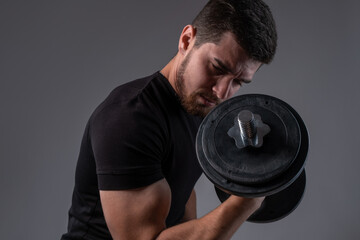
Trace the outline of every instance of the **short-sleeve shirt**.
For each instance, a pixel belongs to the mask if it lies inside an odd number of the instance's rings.
[[[116,88],[109,95],[95,110],[88,121],[83,137],[76,169],[75,184],[69,216],[68,231],[61,239],[112,239],[105,221],[100,201],[99,190],[121,190],[132,189],[147,186],[161,179],[165,178],[170,187],[172,196],[170,209],[166,222],[168,228],[178,223],[184,215],[185,205],[195,184],[202,172],[197,160],[195,150],[195,140],[197,131],[202,119],[188,114],[182,107],[179,98],[167,79],[159,71],[150,76],[127,83]]]

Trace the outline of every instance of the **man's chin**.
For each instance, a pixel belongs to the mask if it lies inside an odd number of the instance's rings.
[[[193,106],[186,108],[185,108],[187,112],[191,115],[202,117],[204,118],[211,110],[215,108],[215,106],[209,107],[210,106],[200,105],[194,106],[193,104]]]
[[[210,98],[205,97],[201,94],[195,94],[190,97],[185,99],[186,100],[181,102],[185,110],[191,115],[202,117],[204,117],[213,109],[219,104],[219,101],[215,101],[209,100]]]

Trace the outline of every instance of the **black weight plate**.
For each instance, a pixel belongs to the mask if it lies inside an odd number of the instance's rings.
[[[265,223],[277,221],[287,216],[297,208],[301,201],[305,190],[306,182],[306,175],[304,169],[301,174],[290,186],[279,192],[272,195],[266,197],[263,202],[260,208],[247,219],[247,221],[258,223]],[[231,195],[215,187],[216,193],[220,201],[223,202]]]
[[[299,128],[297,121],[293,115],[287,108],[284,102],[272,97],[261,95],[243,95],[231,99],[217,106],[204,120],[199,130],[202,137],[201,146],[207,160],[214,169],[214,170],[227,179],[242,184],[257,184],[267,182],[287,170],[297,156],[301,139]],[[261,116],[263,122],[268,125],[271,129],[270,133],[265,136],[263,146],[259,148],[248,147],[240,149],[236,147],[234,139],[228,135],[228,130],[235,124],[234,121],[238,113],[243,110],[248,110]]]
[[[301,174],[290,186],[279,192],[272,195],[266,197],[263,202],[260,208],[249,217],[247,221],[258,223],[267,223],[277,221],[282,219],[287,216],[295,210],[300,203],[304,194],[306,183],[306,175],[304,169]]]
[[[301,134],[301,142],[299,152],[295,160],[288,169],[287,171],[282,174],[278,177],[266,183],[259,185],[246,185],[237,183],[225,178],[212,168],[212,167],[207,160],[201,145],[202,136],[200,128],[197,137],[196,151],[197,153],[199,162],[205,174],[208,178],[214,185],[231,193],[237,195],[247,197],[251,197],[264,196],[273,194],[282,190],[291,184],[299,175],[303,169],[308,151],[309,143],[308,135],[305,124],[297,113],[292,107],[285,103],[288,109],[292,112],[298,123],[300,128]],[[251,97],[254,95],[242,95],[245,97]]]

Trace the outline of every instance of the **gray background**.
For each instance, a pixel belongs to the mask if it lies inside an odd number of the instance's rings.
[[[115,86],[127,81],[150,74],[162,68],[176,52],[178,38],[183,26],[188,24],[205,3],[205,0],[167,1],[163,0],[141,1],[2,1],[0,5],[0,164],[1,213],[0,228],[1,239],[58,239],[66,229],[67,217],[74,181],[74,171],[82,134],[87,120],[93,110]],[[357,72],[360,66],[359,1],[311,0],[294,1],[284,0],[267,0],[277,22],[279,37],[279,48],[274,62],[259,71],[252,84],[241,89],[239,93],[262,93],[275,96],[286,101],[299,112],[307,124],[311,137],[311,145],[306,168],[308,181],[305,198],[293,214],[278,222],[265,224],[245,223],[232,239],[359,239],[360,234],[359,143],[359,78]],[[202,216],[219,204],[209,180],[202,177],[196,187],[198,195],[198,215]]]

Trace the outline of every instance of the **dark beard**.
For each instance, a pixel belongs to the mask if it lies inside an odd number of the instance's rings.
[[[184,74],[192,54],[192,49],[189,54],[185,57],[184,61],[180,64],[179,70],[176,77],[175,85],[175,89],[177,93],[183,107],[189,114],[202,117],[205,117],[213,108],[197,102],[198,96],[202,96],[216,103],[216,105],[221,101],[208,91],[204,89],[200,89],[197,91],[192,93],[188,96],[186,96],[184,81]]]

